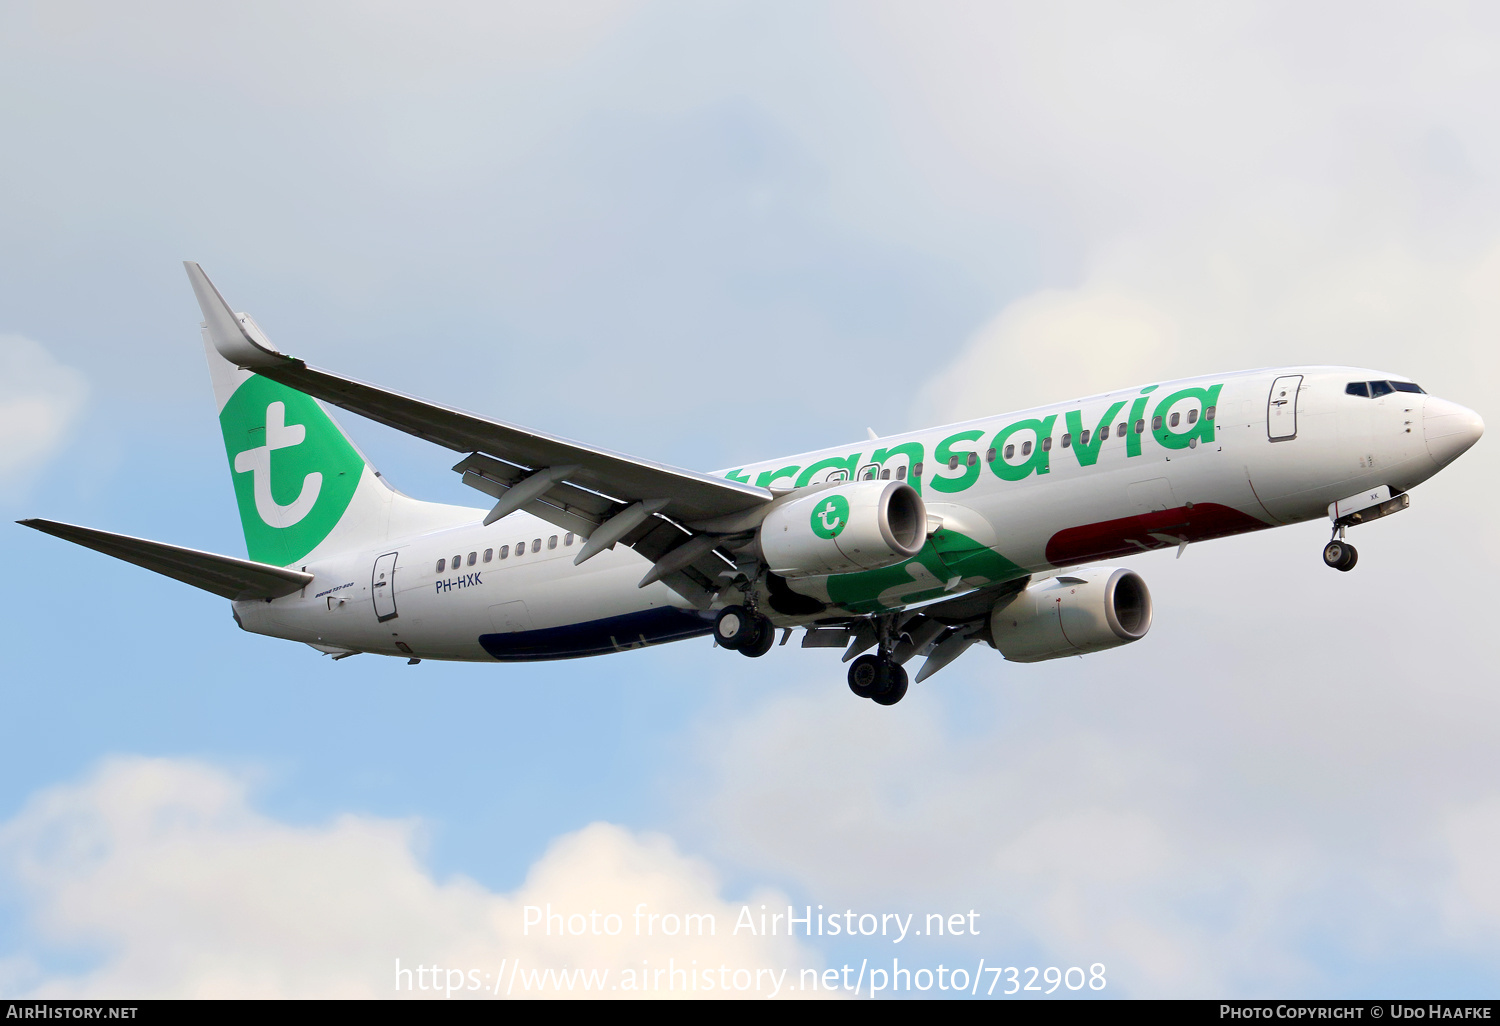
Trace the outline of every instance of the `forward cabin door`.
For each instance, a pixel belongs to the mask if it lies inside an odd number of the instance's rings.
[[[374,607],[379,623],[394,619],[397,615],[394,585],[394,574],[398,552],[392,552],[377,557],[372,573],[372,592]]]
[[[1270,441],[1293,440],[1297,434],[1297,399],[1303,375],[1286,375],[1275,378],[1268,397],[1267,416],[1267,428]]]

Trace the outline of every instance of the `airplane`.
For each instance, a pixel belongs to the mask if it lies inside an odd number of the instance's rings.
[[[1480,415],[1395,374],[1346,366],[1277,367],[1154,383],[1008,414],[867,440],[707,474],[651,462],[433,403],[314,368],[278,350],[248,314],[233,311],[197,263],[187,261],[249,558],[239,559],[47,520],[19,522],[232,600],[234,620],[246,631],[305,643],[336,660],[365,652],[421,660],[512,662],[592,656],[711,635],[719,648],[758,658],[800,629],[802,648],[842,647],[853,694],[892,706],[908,692],[907,662],[921,656],[920,683],[979,644],[1021,664],[1097,652],[1140,641],[1152,626],[1152,595],[1138,572],[1106,563],[1149,552],[1326,517],[1332,530],[1322,560],[1337,571],[1353,570],[1358,557],[1346,530],[1409,508],[1409,492],[1468,450],[1484,432]],[[452,469],[485,497],[486,510],[421,501],[392,488],[330,416],[326,403],[465,454]]]

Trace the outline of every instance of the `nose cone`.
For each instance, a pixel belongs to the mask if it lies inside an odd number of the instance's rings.
[[[1483,435],[1484,423],[1477,413],[1458,404],[1429,395],[1424,402],[1424,436],[1429,453],[1439,467],[1444,467],[1470,448]]]

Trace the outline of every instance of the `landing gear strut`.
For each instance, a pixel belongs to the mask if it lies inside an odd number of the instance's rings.
[[[720,647],[739,652],[748,657],[757,658],[766,654],[774,643],[775,629],[769,619],[740,605],[730,605],[721,610],[715,622],[714,635]]]
[[[1341,524],[1335,528],[1335,535],[1323,549],[1323,560],[1327,566],[1345,572],[1352,570],[1358,562],[1358,551],[1344,539],[1344,529]]]
[[[870,699],[883,706],[894,705],[904,697],[908,688],[908,676],[904,668],[893,660],[894,638],[893,624],[888,617],[882,617],[876,624],[879,640],[878,652],[860,656],[851,663],[848,675],[849,688],[857,697]]]

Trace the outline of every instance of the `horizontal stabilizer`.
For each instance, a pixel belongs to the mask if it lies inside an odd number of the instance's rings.
[[[300,590],[313,580],[314,575],[255,562],[43,519],[25,519],[18,523],[137,565],[225,598],[235,600],[268,599],[288,595]]]

